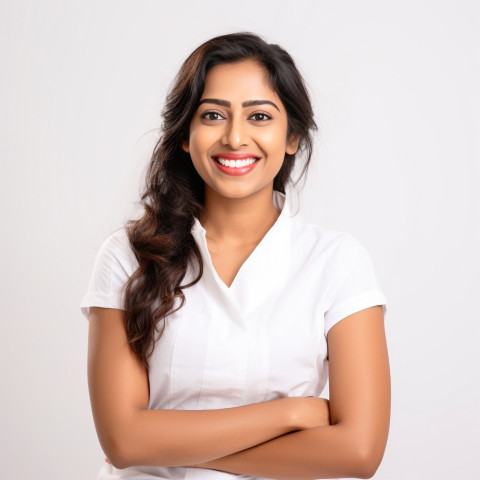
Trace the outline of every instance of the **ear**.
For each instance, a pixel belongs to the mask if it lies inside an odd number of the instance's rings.
[[[190,153],[189,146],[189,141],[187,140],[182,140],[181,146],[183,150],[187,153]]]
[[[292,155],[296,153],[299,147],[300,138],[300,134],[296,134],[292,133],[287,140],[286,149],[286,153],[290,155]]]

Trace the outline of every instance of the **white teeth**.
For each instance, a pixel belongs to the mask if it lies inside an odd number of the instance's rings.
[[[216,159],[221,165],[226,166],[232,168],[239,168],[247,166],[253,164],[256,160],[256,158],[251,157],[253,158],[238,160],[231,160],[225,159],[218,157],[216,157]]]

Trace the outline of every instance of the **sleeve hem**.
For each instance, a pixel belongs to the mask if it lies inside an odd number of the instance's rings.
[[[352,314],[367,308],[378,305],[382,306],[384,317],[385,317],[387,310],[386,303],[386,299],[383,293],[378,290],[372,290],[355,296],[345,301],[328,312],[328,314],[325,318],[324,328],[325,332],[325,336],[327,336],[329,329],[344,318]]]
[[[83,298],[80,306],[82,314],[88,319],[90,311],[90,307],[94,306],[106,308],[110,308],[124,310],[123,299],[119,299],[115,296],[111,296],[100,293],[94,292],[89,292]]]

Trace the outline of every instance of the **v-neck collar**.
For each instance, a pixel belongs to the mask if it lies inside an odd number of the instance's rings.
[[[204,263],[204,274],[210,277],[214,282],[221,293],[243,318],[258,307],[266,297],[285,280],[288,271],[290,252],[291,222],[292,212],[289,195],[285,195],[277,191],[273,191],[273,201],[276,208],[281,210],[279,217],[254,250],[241,266],[230,288],[221,280],[212,263],[206,240],[206,231],[196,217],[192,230],[192,234],[201,252]],[[208,279],[204,279],[209,284]]]

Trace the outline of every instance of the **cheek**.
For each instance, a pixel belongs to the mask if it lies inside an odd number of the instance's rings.
[[[262,134],[258,136],[258,141],[261,147],[264,151],[273,155],[279,155],[283,158],[285,153],[286,141],[286,131],[280,128],[276,129],[266,130]]]
[[[200,128],[191,130],[190,135],[190,139],[189,143],[191,151],[191,154],[198,156],[200,155],[204,156],[215,141],[214,131],[213,133],[211,129],[203,129]]]
[[[194,167],[197,172],[204,181],[207,181],[211,167],[208,160],[208,155],[212,146],[211,131],[199,128],[194,128],[190,130],[189,147],[190,151],[189,154]]]

